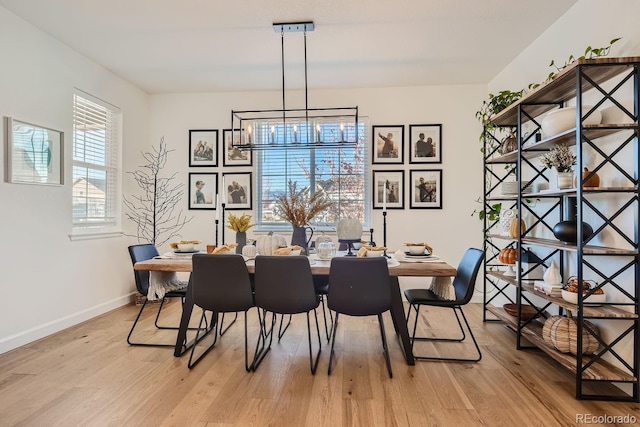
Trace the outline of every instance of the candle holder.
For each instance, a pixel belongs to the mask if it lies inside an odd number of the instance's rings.
[[[383,212],[383,245],[386,249],[387,243],[387,232],[386,234],[387,226],[386,219],[387,215],[387,211],[385,209]],[[388,258],[390,258],[387,254],[385,249],[383,255]]]
[[[339,239],[338,241],[341,243],[345,243],[347,244],[348,252],[344,255],[347,256],[353,256],[357,255],[352,252],[353,244],[362,241],[359,239]]]
[[[219,224],[219,220],[217,219],[215,219],[215,242],[216,248],[218,245],[218,238]]]
[[[222,208],[222,245],[226,244],[225,243],[225,225],[224,227],[225,221],[225,209],[226,203],[223,203],[221,204]]]

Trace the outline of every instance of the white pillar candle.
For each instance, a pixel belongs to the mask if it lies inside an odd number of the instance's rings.
[[[216,193],[215,203],[215,207],[216,211],[215,220],[218,221],[220,217],[220,209],[219,202],[218,193]]]
[[[386,180],[383,184],[383,212],[386,212],[387,208],[386,203],[387,196],[386,198]]]

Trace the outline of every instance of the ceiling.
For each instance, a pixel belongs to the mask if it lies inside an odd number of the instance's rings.
[[[102,1],[82,0],[0,0],[0,5],[147,92],[153,93],[274,90],[282,88],[281,36],[272,29],[273,22],[313,21],[316,29],[307,35],[308,88],[382,87],[461,84],[485,84],[578,0],[397,0],[393,1],[371,0],[115,0]],[[287,90],[304,87],[304,57],[302,33],[285,33],[285,74]]]

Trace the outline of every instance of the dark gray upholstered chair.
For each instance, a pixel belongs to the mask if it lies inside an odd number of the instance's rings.
[[[244,312],[245,370],[250,371],[248,356],[247,315],[250,308],[254,307],[253,292],[249,274],[244,259],[241,255],[222,255],[194,254],[192,260],[193,266],[191,277],[191,282],[194,304],[202,308],[202,316],[198,328],[203,329],[203,322],[206,322],[206,311],[212,312],[211,324],[216,326],[206,331],[203,336],[199,337],[200,329],[196,334],[196,343],[213,330],[215,335],[212,343],[195,361],[193,358],[197,345],[193,345],[188,364],[189,369],[195,366],[217,343],[218,335],[223,333],[222,325],[219,321],[220,313],[231,313]]]
[[[445,300],[428,289],[408,289],[403,292],[410,305],[407,315],[408,324],[411,315],[412,307],[415,311],[415,317],[411,339],[412,349],[416,340],[425,341],[444,341],[463,342],[466,338],[466,334],[461,322],[459,314],[461,315],[471,338],[476,348],[477,356],[472,358],[447,358],[414,354],[415,358],[421,360],[451,361],[462,362],[476,362],[481,360],[482,354],[464,313],[461,307],[470,301],[474,290],[476,278],[484,256],[484,251],[470,247],[465,253],[458,267],[453,283],[455,291],[455,300]],[[420,306],[429,306],[450,308],[454,311],[462,336],[458,338],[438,337],[416,337],[417,322],[419,317]]]
[[[308,259],[304,256],[259,256],[255,260],[255,305],[262,311],[261,322],[261,328],[254,358],[253,369],[257,368],[271,348],[277,314],[288,315],[306,313],[308,334],[310,367],[312,374],[315,374],[321,351],[321,339],[316,309],[319,305],[319,299],[314,288],[313,277]],[[313,312],[318,340],[318,350],[314,361],[312,346],[310,313]],[[267,326],[268,312],[272,313],[270,327]]]
[[[156,248],[153,244],[140,244],[129,246],[128,249],[133,266],[137,262],[151,259],[159,255]],[[132,341],[132,336],[140,318],[148,302],[145,297],[145,299],[127,337],[127,341],[130,345],[147,346],[174,347],[176,343],[159,343],[137,342]],[[167,292],[158,306],[158,309],[154,323],[157,329],[168,329],[177,330],[179,326],[161,326],[158,322],[166,298],[181,298],[183,302],[186,293],[186,289]],[[146,297],[149,288],[149,271],[140,271],[134,270],[134,275],[137,291]]]
[[[334,352],[334,348],[339,320],[339,315],[344,314],[352,316],[368,316],[377,315],[379,324],[385,358],[389,376],[393,377],[391,364],[382,315],[386,311],[391,310],[391,295],[387,259],[383,257],[367,258],[345,257],[332,258],[330,269],[329,282],[328,308],[336,313],[334,318],[328,374],[331,375]]]

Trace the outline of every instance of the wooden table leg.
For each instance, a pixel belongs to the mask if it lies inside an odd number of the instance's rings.
[[[394,276],[390,276],[391,308],[391,316],[394,324],[394,328],[398,337],[406,361],[408,365],[415,365],[415,361],[413,355],[404,311],[404,307],[400,290],[398,277]]]

